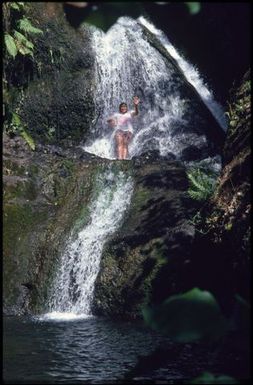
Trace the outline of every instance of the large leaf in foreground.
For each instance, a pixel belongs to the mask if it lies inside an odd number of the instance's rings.
[[[182,342],[193,342],[202,339],[207,339],[212,340],[217,339],[223,336],[227,329],[227,322],[221,313],[219,306],[213,295],[207,291],[203,291],[197,288],[194,288],[184,294],[174,295],[165,300],[162,304],[155,307],[145,307],[143,310],[143,317],[147,324],[152,328],[165,334],[175,341]]]
[[[219,376],[215,376],[211,373],[207,372],[203,373],[203,374],[191,381],[190,380],[190,384],[237,384],[238,382],[233,378],[229,376],[223,375]]]

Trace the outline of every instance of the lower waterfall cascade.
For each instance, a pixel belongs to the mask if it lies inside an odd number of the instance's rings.
[[[77,318],[91,316],[91,304],[95,280],[99,271],[100,260],[104,243],[111,234],[115,232],[121,221],[125,212],[129,206],[133,188],[132,178],[121,171],[116,173],[109,168],[101,175],[97,176],[97,185],[100,192],[91,204],[90,211],[90,218],[89,222],[78,234],[74,240],[72,234],[67,247],[60,262],[60,266],[52,287],[48,307],[51,310],[41,318],[45,319],[62,319]]]

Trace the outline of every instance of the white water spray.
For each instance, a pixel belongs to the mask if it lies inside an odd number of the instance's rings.
[[[215,101],[212,93],[203,82],[197,69],[195,68],[189,63],[181,56],[179,54],[175,48],[170,42],[163,32],[157,29],[149,22],[142,16],[138,18],[139,22],[143,25],[158,38],[163,45],[171,56],[175,59],[179,67],[180,67],[189,83],[194,87],[207,107],[213,115],[221,127],[225,130],[227,129],[227,121],[224,112],[219,104]]]
[[[96,57],[96,97],[95,95],[97,121],[95,126],[91,129],[91,135],[85,146],[84,150],[105,158],[115,159],[114,132],[107,124],[107,120],[114,112],[118,112],[119,104],[124,101],[128,104],[129,109],[133,109],[132,99],[134,95],[139,96],[141,101],[139,115],[134,118],[134,138],[129,147],[130,157],[137,156],[146,151],[156,149],[164,156],[171,152],[179,159],[183,149],[192,144],[208,147],[206,136],[199,133],[205,125],[203,116],[199,117],[196,111],[196,99],[193,103],[182,90],[185,86],[185,80],[180,77],[174,66],[165,59],[144,37],[142,24],[151,30],[159,39],[172,56],[176,59],[186,78],[196,89],[202,99],[221,124],[222,111],[213,99],[211,93],[202,82],[196,70],[182,59],[164,36],[142,17],[137,21],[128,17],[122,17],[105,33],[98,29],[93,29],[93,46]]]
[[[130,203],[133,187],[133,183],[131,178],[126,176],[121,170],[117,175],[111,171],[107,171],[104,175],[100,176],[97,181],[98,187],[101,192],[95,199],[90,210],[91,215],[89,224],[83,229],[79,233],[76,239],[69,240],[69,244],[61,260],[59,269],[52,288],[52,296],[49,303],[50,313],[46,314],[42,317],[43,320],[52,319],[64,320],[77,319],[84,317],[91,316],[91,305],[96,277],[99,271],[100,261],[104,244],[108,238],[119,226],[124,214]]]

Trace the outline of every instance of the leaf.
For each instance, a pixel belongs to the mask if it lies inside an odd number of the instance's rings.
[[[191,381],[190,380],[190,384],[236,384],[238,383],[234,378],[224,375],[216,377],[211,373],[207,372],[204,372],[203,374]]]
[[[196,341],[202,339],[206,339],[215,340],[223,336],[226,332],[228,327],[228,323],[221,313],[218,303],[210,292],[201,290],[197,288],[193,288],[193,289],[183,294],[175,295],[170,297],[161,304],[152,308],[148,307],[143,308],[143,316],[146,323],[153,329],[165,334],[175,341],[184,343]]]
[[[43,32],[42,30],[37,28],[33,26],[29,20],[27,18],[23,17],[24,18],[19,21],[19,28],[24,31],[28,33],[38,34]]]
[[[18,49],[19,52],[23,55],[31,55],[33,58],[33,51],[30,49],[26,47],[22,46],[21,45]]]
[[[233,224],[231,223],[229,223],[225,225],[225,229],[228,231],[230,231],[232,228]]]
[[[33,56],[33,50],[34,46],[33,43],[28,40],[24,35],[19,32],[15,30],[14,33],[14,35],[16,39],[16,44],[19,52],[23,55],[29,55]]]
[[[17,10],[20,10],[20,8],[23,8],[25,4],[24,2],[9,2],[10,6],[10,8]]]
[[[206,372],[200,376],[190,382],[192,384],[237,384],[238,382],[233,378],[229,376],[224,375],[217,377],[216,378],[213,374]]]
[[[196,14],[200,11],[201,7],[201,3],[199,2],[185,2],[185,3],[188,8],[190,13],[192,14]]]
[[[194,168],[187,172],[187,173],[190,183],[188,191],[189,195],[194,199],[201,201],[202,200],[206,200],[213,194],[215,185],[215,178],[218,177],[214,175],[212,176],[197,168],[195,170]]]
[[[25,43],[26,47],[31,49],[32,51],[34,49],[34,45],[31,41],[27,40]]]
[[[188,176],[193,185],[199,189],[200,190],[205,191],[205,189],[203,185],[203,183],[198,182],[202,179],[201,178],[199,174],[198,174],[194,176],[194,175],[189,173]],[[199,180],[196,179],[198,178]]]
[[[27,40],[27,39],[23,34],[18,31],[14,30],[14,37],[21,42],[26,42]]]
[[[20,135],[24,138],[26,142],[33,151],[35,150],[35,144],[33,139],[23,128],[20,132]]]
[[[17,54],[18,51],[16,46],[15,41],[11,35],[7,33],[5,33],[5,38],[4,36],[5,42],[5,44],[8,52],[14,59]]]
[[[10,3],[10,8],[17,10],[20,10],[20,4],[17,2],[10,2],[9,5]]]
[[[12,124],[16,127],[20,127],[22,125],[21,120],[18,114],[14,112],[12,114]]]

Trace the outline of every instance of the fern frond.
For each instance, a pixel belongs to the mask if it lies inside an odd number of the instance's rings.
[[[27,39],[23,34],[16,30],[14,30],[14,37],[19,41],[23,43],[24,43],[28,40]]]
[[[4,39],[6,48],[8,52],[14,59],[17,54],[18,52],[18,50],[14,39],[10,34],[6,33],[5,33]]]
[[[12,120],[11,122],[14,126],[19,127],[20,127],[22,123],[21,124],[21,120],[18,114],[14,112],[12,114]]]
[[[19,21],[19,28],[23,31],[27,33],[38,34],[43,33],[43,31],[41,29],[34,27],[31,23],[27,18],[23,17],[24,18]]]
[[[23,129],[20,132],[20,134],[24,139],[29,146],[34,152],[35,149],[35,143],[32,137]]]
[[[196,200],[203,201],[209,199],[210,197],[213,193],[215,185],[215,178],[202,170],[198,169],[190,169],[187,174],[189,179],[190,184],[189,187],[188,192],[191,197]]]
[[[17,10],[20,10],[20,4],[17,2],[10,2],[10,8]]]
[[[197,180],[196,176],[194,176],[191,174],[188,175],[188,176],[190,180],[191,181],[193,186],[200,190],[203,190],[204,192],[204,187],[201,183],[201,182]]]
[[[14,31],[14,35],[16,39],[16,44],[19,52],[23,55],[29,55],[33,56],[33,50],[34,46],[33,43],[28,40],[24,35],[19,32],[15,30]]]

